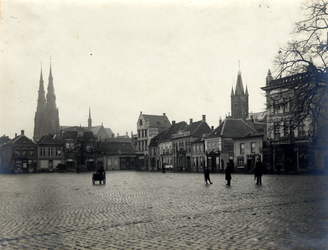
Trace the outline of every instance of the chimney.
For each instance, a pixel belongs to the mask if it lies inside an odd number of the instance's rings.
[[[15,139],[17,137],[17,133],[15,133]]]
[[[114,133],[112,133],[112,138],[114,138]]]
[[[214,131],[214,126],[211,126],[211,130]]]
[[[204,121],[205,123],[206,119],[206,115],[203,115],[202,117],[202,121]]]
[[[21,130],[21,135],[24,135],[24,130]]]
[[[163,116],[166,116],[166,113],[163,113]]]
[[[223,123],[222,122],[221,116],[220,115],[219,124]]]
[[[117,137],[119,137],[119,133],[117,133]]]
[[[175,125],[176,121],[174,119],[172,122],[172,125]]]
[[[193,119],[191,117],[190,119],[190,124],[194,123],[193,122]]]
[[[126,132],[126,138],[128,138],[128,132]]]

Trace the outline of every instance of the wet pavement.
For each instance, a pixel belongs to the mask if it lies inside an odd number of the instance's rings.
[[[225,185],[224,174],[211,174],[212,185],[205,185],[203,174],[147,172],[126,172],[115,171],[107,173],[106,185],[92,185],[92,173],[52,173],[5,175],[0,175],[0,248],[9,249],[187,249],[328,249],[328,176],[263,175],[262,186],[256,186],[252,175],[233,174],[230,188]]]

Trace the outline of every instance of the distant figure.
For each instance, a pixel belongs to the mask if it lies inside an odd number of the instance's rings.
[[[100,169],[98,169],[96,173],[100,174],[104,174],[105,172],[104,167],[103,169],[103,165]]]
[[[257,183],[256,181],[256,185],[260,185],[262,184],[261,180],[262,174],[262,170],[263,166],[259,158],[258,158],[256,162],[254,172],[255,172],[255,176]]]
[[[210,179],[210,171],[207,166],[205,170],[204,171],[204,175],[206,184],[207,186],[208,182],[211,184],[212,184],[211,180]]]
[[[231,175],[231,167],[229,163],[227,163],[227,166],[225,170],[225,179],[227,180],[227,184],[226,185],[230,186],[231,178],[232,180]]]
[[[162,168],[162,172],[165,173],[165,165],[163,165]]]
[[[221,169],[224,169],[224,161],[225,160],[221,159]]]
[[[77,166],[76,171],[77,174],[81,173],[80,172],[79,166]]]
[[[281,167],[281,165],[279,163],[276,167],[277,170],[277,174],[280,175]]]

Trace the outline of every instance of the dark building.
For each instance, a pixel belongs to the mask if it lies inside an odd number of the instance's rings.
[[[38,153],[38,148],[37,144],[28,138],[24,134],[24,130],[22,129],[21,134],[10,140],[0,146],[0,157],[1,167],[0,171],[6,173],[15,173],[24,172],[26,173],[36,171],[37,167]]]
[[[50,71],[48,81],[47,95],[45,97],[44,84],[43,80],[42,69],[41,72],[39,86],[37,108],[35,115],[34,122],[34,131],[33,140],[38,141],[42,136],[50,133],[52,134],[57,132],[60,130],[59,123],[59,116],[58,109],[56,105],[56,99],[53,82],[52,71],[50,65]]]
[[[241,72],[239,70],[238,74],[235,91],[234,91],[232,87],[231,96],[231,117],[236,118],[240,118],[244,120],[246,120],[248,116],[249,110],[249,100],[248,102],[249,97],[248,93],[247,86],[245,92],[244,89],[241,76]]]

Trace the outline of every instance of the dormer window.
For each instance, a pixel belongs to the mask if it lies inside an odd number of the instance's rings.
[[[83,132],[82,131],[78,131],[77,136],[79,137],[83,137]]]

